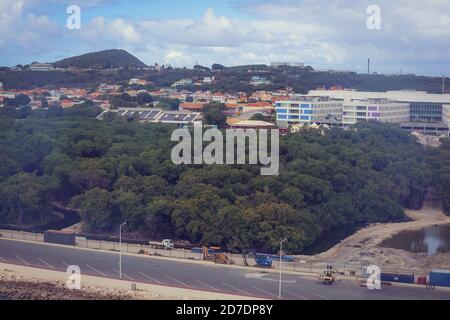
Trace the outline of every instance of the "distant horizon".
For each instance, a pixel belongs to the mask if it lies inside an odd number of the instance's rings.
[[[169,64],[174,67],[190,67],[197,61],[202,65],[217,63],[228,65],[269,64],[276,61],[302,62],[316,69],[340,69],[351,70],[359,74],[366,74],[368,57],[372,62],[371,70],[380,74],[411,74],[435,77],[441,77],[450,67],[448,52],[450,45],[450,2],[427,0],[416,3],[405,0],[392,1],[378,0],[376,7],[370,1],[330,0],[303,1],[287,0],[232,0],[220,1],[207,0],[135,1],[117,0],[75,0],[71,2],[79,8],[79,28],[68,27],[74,13],[67,2],[56,0],[3,0],[0,4],[0,48],[1,52],[0,65],[11,66],[39,61],[55,61],[89,52],[101,51],[110,48],[123,48],[147,64]]]
[[[86,54],[112,50],[124,50],[137,58],[142,62],[148,66],[154,66],[155,64],[162,65],[170,66],[174,68],[180,68],[193,69],[195,63],[192,65],[186,65],[174,66],[166,63],[162,63],[158,62],[149,63],[140,58],[135,54],[126,49],[120,48],[108,48],[110,49],[105,49],[80,53],[75,55],[71,55],[54,61],[43,61],[35,60],[25,63],[19,63],[8,65],[3,65],[3,67],[8,67],[10,68],[19,65],[30,65],[35,62],[38,63],[44,63],[53,64],[61,60]],[[306,67],[311,67],[315,70],[320,72],[320,70],[327,70],[346,71],[353,72],[360,75],[374,75],[397,76],[415,76],[422,77],[441,78],[444,76],[447,80],[450,76],[444,75],[436,75],[408,73],[383,73],[375,71],[371,72],[370,74],[349,69],[335,68],[332,67],[320,68],[305,63],[305,66]],[[215,62],[209,65],[198,62],[198,65],[210,67],[214,64],[220,64],[227,68],[256,65],[265,65],[269,67],[271,66],[271,63],[303,63],[305,62],[299,61],[281,61],[277,60],[266,63],[252,63],[246,64],[226,65],[218,61]]]

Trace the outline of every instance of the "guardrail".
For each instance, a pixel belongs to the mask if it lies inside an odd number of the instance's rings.
[[[286,271],[315,274],[322,274],[326,268],[327,264],[331,264],[334,271],[341,275],[358,278],[364,278],[364,267],[370,265],[366,262],[346,264],[342,263],[322,262],[292,261],[294,262],[283,262],[282,269]],[[194,253],[190,250],[182,249],[176,249],[168,250],[151,248],[144,245],[134,244],[122,242],[122,252],[136,254],[143,251],[152,256],[201,261],[203,258],[202,253]],[[121,246],[118,242],[99,240],[92,240],[81,237],[76,237],[76,247],[84,248],[119,252]],[[0,229],[0,237],[11,239],[39,242],[44,242],[44,236],[40,233],[35,233]],[[233,254],[229,253],[229,259],[235,265],[246,266],[242,254]],[[422,275],[417,270],[397,269],[382,270],[383,273],[397,273]],[[257,266],[253,259],[247,256],[247,261],[250,266]],[[272,269],[279,269],[279,261],[273,260]]]

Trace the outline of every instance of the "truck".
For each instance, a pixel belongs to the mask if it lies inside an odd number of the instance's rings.
[[[269,254],[266,254],[258,253],[253,249],[246,252],[250,255],[253,255],[254,258],[256,263],[256,266],[265,268],[269,268],[272,267],[272,260]],[[244,263],[248,266],[247,260],[246,257],[246,253],[243,253],[244,261]]]
[[[429,280],[427,286],[428,287],[440,286],[445,287],[450,287],[450,271],[448,270],[444,270],[434,269],[429,272]]]
[[[170,250],[174,249],[174,244],[172,240],[170,239],[165,239],[160,242],[149,241],[148,246],[151,248],[157,249]]]

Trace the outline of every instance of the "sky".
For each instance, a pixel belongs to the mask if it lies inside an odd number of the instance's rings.
[[[450,0],[228,0],[0,0],[0,65],[5,66],[30,63],[34,61],[49,62],[84,53],[115,48],[127,50],[147,64],[157,63],[191,67],[197,62],[208,67],[217,62],[226,66],[278,62],[303,62],[317,69],[346,69],[362,73],[367,71],[367,58],[371,59],[371,71],[390,74],[407,73],[441,76],[450,74]],[[67,29],[66,22],[70,15],[66,11],[70,5],[80,6],[81,29]],[[380,12],[373,11],[373,4]]]

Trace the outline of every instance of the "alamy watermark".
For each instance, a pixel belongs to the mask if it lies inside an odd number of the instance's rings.
[[[368,29],[371,30],[381,30],[382,26],[381,12],[381,8],[377,5],[370,5],[369,7],[368,5],[366,12],[369,16],[367,19],[366,24]]]
[[[67,288],[71,290],[80,290],[81,288],[81,270],[79,266],[75,265],[72,265],[67,267],[66,274],[67,274],[66,287]]]
[[[66,21],[66,25],[67,29],[72,30],[80,30],[81,28],[81,8],[77,5],[71,5],[67,7],[66,12],[69,16]]]
[[[371,265],[366,268],[366,272],[368,276],[366,280],[366,285],[369,290],[380,290],[381,288],[381,268],[375,265]]]
[[[254,165],[259,164],[262,166],[260,170],[261,175],[278,175],[279,171],[279,130],[275,129],[225,129],[225,137],[221,130],[213,128],[207,130],[203,133],[203,127],[201,122],[194,122],[193,138],[189,129],[176,129],[172,134],[171,141],[180,142],[172,148],[171,158],[173,163],[178,165],[185,164],[205,165],[220,164],[234,165],[237,164],[250,164]],[[210,143],[204,148],[204,142]],[[269,142],[269,130],[270,132],[270,145]]]

